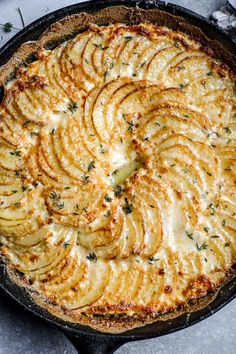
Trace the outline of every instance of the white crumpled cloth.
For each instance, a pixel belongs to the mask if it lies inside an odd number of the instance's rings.
[[[218,26],[225,30],[229,30],[233,28],[235,28],[236,30],[236,0],[229,0],[225,5],[221,7],[216,11],[212,13],[212,18],[217,22]]]

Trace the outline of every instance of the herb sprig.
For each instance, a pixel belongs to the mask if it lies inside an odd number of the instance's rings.
[[[113,190],[114,193],[116,197],[121,198],[122,194],[124,191],[124,190],[120,185],[116,185]]]
[[[77,110],[78,106],[78,104],[74,102],[70,103],[68,106],[68,111],[69,109],[72,114]]]
[[[91,161],[88,166],[88,170],[89,172],[93,170],[94,168],[95,170],[95,161]]]
[[[13,26],[12,23],[8,22],[4,23],[6,24],[0,24],[0,25],[2,28],[4,32],[8,33],[12,31],[12,29],[19,30],[20,30],[20,29]]]
[[[64,203],[61,199],[61,197],[60,193],[59,193],[55,191],[54,190],[51,194],[50,192],[50,198],[52,199],[53,203],[53,205],[57,207],[60,210],[64,208]]]
[[[207,246],[206,242],[203,242],[202,246],[201,244],[200,246],[197,242],[196,245],[197,249],[199,252],[203,250],[206,250],[208,248],[208,244]]]
[[[95,253],[93,252],[91,253],[90,253],[86,256],[86,260],[87,259],[92,262],[96,262],[97,261],[97,257]]]
[[[125,213],[125,214],[129,214],[132,213],[133,209],[133,205],[130,203],[129,202],[126,196],[125,199],[125,203],[122,208]]]

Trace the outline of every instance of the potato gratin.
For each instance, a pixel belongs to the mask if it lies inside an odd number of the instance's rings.
[[[200,44],[186,34],[163,27],[144,24],[129,26],[119,24],[101,27],[95,26],[51,50],[40,50],[36,61],[21,69],[16,78],[6,84],[4,97],[0,109],[0,211],[1,253],[18,279],[42,305],[61,318],[109,331],[123,331],[110,325],[110,321],[126,321],[128,328],[153,320],[164,314],[176,314],[194,301],[216,291],[225,281],[235,260],[236,250],[236,151],[234,75],[226,65],[206,53]]]

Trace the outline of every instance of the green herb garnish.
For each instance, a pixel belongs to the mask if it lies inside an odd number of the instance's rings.
[[[113,199],[107,194],[106,193],[105,197],[104,197],[107,202],[112,202]]]
[[[210,215],[215,215],[216,210],[213,204],[214,203],[210,203],[208,207],[206,208],[211,210]]]
[[[54,191],[51,193],[50,194],[50,198],[52,199],[53,203],[53,205],[57,207],[59,210],[64,208],[64,203],[61,199],[61,195],[58,192]]]
[[[90,182],[90,176],[85,174],[85,173],[80,177],[82,178],[82,182],[85,184],[91,183]]]
[[[116,197],[121,198],[122,194],[124,190],[120,185],[116,185],[113,190],[114,193]]]
[[[152,256],[148,258],[148,263],[152,265],[157,261],[160,259],[158,258],[156,258]]]
[[[110,210],[109,210],[104,214],[105,215],[103,216],[108,218],[111,214]]]
[[[40,134],[37,132],[30,132],[31,137],[33,138],[34,136],[38,136]]]
[[[227,134],[231,134],[232,132],[230,128],[229,127],[225,127],[223,128]]]
[[[21,151],[19,150],[15,150],[13,153],[11,150],[10,154],[14,156],[21,156]]]
[[[8,22],[4,24],[0,24],[0,25],[3,29],[4,32],[8,33],[12,31],[12,29],[14,29],[19,30],[19,29],[13,26],[12,23]]]
[[[71,244],[68,242],[64,242],[63,244],[63,248],[65,249]]]
[[[182,65],[177,67],[178,72],[182,70],[185,70],[185,66]]]
[[[101,44],[94,43],[92,44],[101,50],[105,50],[109,48],[109,46],[105,46]]]
[[[191,238],[189,239],[193,240],[193,233],[189,233],[188,231],[185,231],[187,236],[189,237],[187,238]]]
[[[22,13],[20,7],[17,8],[17,9],[19,13],[23,28],[25,28],[25,24]]]
[[[127,121],[127,123],[129,126],[128,130],[129,132],[133,132],[133,130],[135,126],[132,120],[131,121]]]
[[[125,37],[125,42],[128,42],[132,40],[134,38],[131,36],[125,36],[124,39]]]
[[[72,114],[76,111],[78,107],[77,103],[73,103],[75,102],[71,103],[68,105],[68,110],[70,110]]]
[[[201,245],[200,246],[197,242],[196,244],[197,250],[200,251],[204,250],[208,248],[208,246],[205,242]]]
[[[100,153],[103,154],[105,153],[105,150],[102,144],[100,144]]]
[[[184,84],[180,83],[179,86],[180,90],[181,90],[188,85],[186,84]]]
[[[89,172],[93,170],[91,169],[95,169],[95,161],[91,161],[88,166],[88,170]]]
[[[125,213],[125,214],[129,214],[132,213],[133,209],[133,205],[130,203],[129,202],[126,196],[125,199],[125,203],[122,208]]]
[[[97,257],[95,253],[93,252],[91,253],[89,253],[86,257],[89,261],[94,262],[98,261],[97,260]]]
[[[117,169],[113,171],[112,174],[113,175],[117,175],[117,174],[119,171],[119,169]]]

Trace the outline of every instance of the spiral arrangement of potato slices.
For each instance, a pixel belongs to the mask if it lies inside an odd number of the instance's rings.
[[[52,50],[41,50],[38,59],[20,72],[17,78],[6,85],[4,99],[0,107],[0,213],[1,253],[35,293],[40,294],[46,303],[50,302],[72,317],[76,312],[84,315],[125,314],[130,316],[145,313],[159,314],[174,311],[179,305],[201,297],[216,289],[224,280],[236,257],[236,129],[236,105],[233,74],[224,64],[206,54],[200,44],[183,33],[173,31],[167,28],[144,24],[129,26],[119,24],[103,27],[94,26]]]

